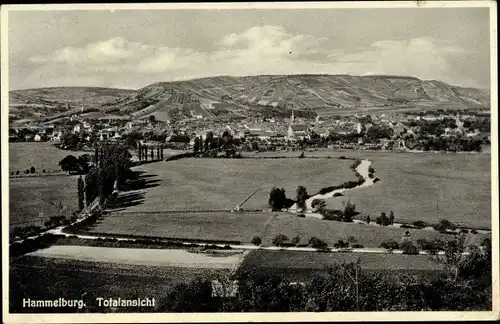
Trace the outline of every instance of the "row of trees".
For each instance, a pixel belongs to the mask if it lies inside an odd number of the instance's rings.
[[[154,146],[150,145],[141,145],[140,142],[137,146],[138,152],[138,157],[140,162],[147,162],[148,160],[148,150],[149,152],[149,157],[150,161],[160,161],[164,159],[164,152],[163,145],[158,145]],[[156,152],[156,157],[155,155]]]
[[[219,152],[224,152],[226,158],[240,158],[241,154],[236,154],[236,147],[242,147],[243,142],[239,139],[235,139],[227,129],[221,136],[217,136],[211,131],[207,133],[205,139],[201,137],[195,137],[193,147],[193,153],[195,157],[218,157]]]
[[[99,197],[100,203],[104,203],[112,194],[116,190],[122,190],[124,184],[126,180],[130,175],[130,168],[132,164],[130,159],[131,155],[125,145],[119,144],[108,144],[96,149],[96,164],[89,171],[85,178],[85,197],[88,206],[95,198]]]

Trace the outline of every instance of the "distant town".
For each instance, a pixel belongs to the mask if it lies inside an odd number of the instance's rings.
[[[236,144],[235,151],[259,151],[294,150],[316,148],[335,148],[365,150],[430,151],[481,151],[490,144],[490,110],[477,110],[448,111],[440,109],[430,112],[421,112],[369,114],[355,114],[347,116],[329,116],[323,119],[319,114],[315,118],[295,117],[293,109],[289,117],[255,118],[229,118],[216,122],[197,117],[174,122],[156,120],[153,115],[142,119],[135,119],[131,117],[93,112],[70,116],[68,121],[9,127],[9,142],[55,142],[61,149],[74,150],[90,150],[100,142],[125,142],[135,147],[138,143],[144,145],[161,143],[164,147],[186,150],[193,150],[197,139],[206,140],[207,136],[221,137],[225,133],[230,135]]]

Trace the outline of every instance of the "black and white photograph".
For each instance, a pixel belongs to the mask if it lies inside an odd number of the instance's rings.
[[[498,242],[498,131],[496,2],[489,1],[444,1],[358,2],[6,5],[1,7],[2,91],[2,199],[3,321],[7,323],[104,322],[272,321],[474,319],[499,319]]]

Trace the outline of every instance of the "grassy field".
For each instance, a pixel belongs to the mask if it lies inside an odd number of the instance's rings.
[[[350,236],[354,236],[360,244],[366,247],[379,247],[380,243],[386,240],[391,239],[400,242],[406,231],[410,232],[412,241],[415,243],[420,238],[450,240],[452,236],[433,231],[413,229],[406,229],[394,227],[383,227],[333,221],[310,218],[302,218],[292,215],[280,215],[273,218],[265,230],[262,240],[262,244],[268,246],[272,245],[272,241],[275,236],[280,233],[284,234],[290,239],[296,236],[301,237],[301,242],[306,244],[311,237],[317,237],[327,243],[331,248],[339,240],[347,240]],[[471,237],[466,241],[470,244],[479,245],[486,236],[486,234],[467,234]]]
[[[17,143],[9,143],[9,174],[18,170],[22,173],[25,169],[30,169],[32,165],[37,173],[42,173],[43,168],[48,172],[60,171],[59,162],[61,160],[68,155],[73,155],[78,157],[79,155],[86,154],[92,155],[91,153],[79,151],[68,151],[59,149],[54,146],[54,143],[46,142],[21,142]]]
[[[89,229],[89,233],[99,233],[144,236],[153,236],[167,238],[218,241],[250,242],[255,235],[262,235],[265,226],[271,219],[273,214],[269,213],[232,213],[228,212],[214,213],[146,213],[117,212],[106,215],[94,226]]]
[[[489,154],[455,154],[433,153],[401,153],[359,152],[357,156],[372,160],[376,175],[381,181],[372,186],[351,191],[344,197],[330,199],[330,206],[338,206],[340,201],[349,199],[356,204],[356,209],[364,215],[368,214],[373,219],[379,216],[381,212],[394,212],[396,221],[407,222],[422,220],[428,223],[437,223],[439,219],[447,219],[465,227],[491,228],[491,158]]]
[[[40,218],[39,213],[43,211],[43,218],[47,219],[51,216],[59,215],[59,202],[63,207],[63,211],[65,215],[71,216],[72,212],[78,208],[77,183],[78,176],[71,176],[62,175],[58,176],[9,178],[9,227],[32,225],[40,226]]]
[[[305,185],[309,193],[315,193],[323,187],[340,184],[346,181],[355,179],[353,172],[349,167],[353,162],[334,159],[266,159],[262,160],[246,159],[198,159],[192,158],[173,161],[166,163],[153,163],[140,166],[135,169],[146,172],[158,185],[145,189],[145,203],[130,207],[126,210],[133,212],[149,212],[171,210],[186,210],[233,209],[236,205],[241,203],[254,192],[256,193],[241,207],[248,209],[266,209],[271,186],[284,187],[289,198],[295,199],[297,186]]]
[[[355,262],[359,259],[361,269],[361,273],[368,272],[384,272],[391,271],[402,273],[420,274],[442,270],[442,266],[428,256],[419,256],[388,254],[370,254],[348,253],[319,253],[288,251],[274,251],[256,250],[250,252],[245,258],[238,270],[239,274],[245,270],[256,269],[261,272],[285,275],[290,281],[299,280],[309,280],[316,274],[324,273],[328,268],[339,264]]]
[[[199,253],[192,251],[177,249],[153,249],[131,248],[117,248],[90,246],[62,245],[56,245],[30,253],[30,255],[35,256],[63,259],[120,264],[140,265],[149,266],[165,266],[169,267],[219,269],[232,269],[238,262],[243,253],[242,251],[219,251],[216,253]]]
[[[9,307],[11,312],[43,312],[42,308],[35,310],[27,308],[22,308],[22,298],[29,298],[39,300],[53,300],[58,298],[75,299],[80,299],[83,293],[87,293],[86,299],[89,306],[93,307],[93,311],[103,312],[110,311],[102,308],[96,308],[95,297],[111,298],[142,298],[146,297],[158,299],[166,295],[175,284],[201,278],[210,280],[229,274],[230,269],[216,269],[186,268],[162,266],[151,266],[82,261],[30,256],[25,256],[11,263],[10,268],[10,303]],[[140,309],[141,312],[154,310],[155,309]]]

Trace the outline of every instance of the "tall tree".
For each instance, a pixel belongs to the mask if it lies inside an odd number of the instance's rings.
[[[269,197],[268,203],[272,210],[274,211],[278,211],[284,208],[286,204],[286,196],[285,191],[283,188],[279,189],[275,187],[274,186],[271,190]]]
[[[298,186],[297,191],[297,200],[296,205],[297,203],[297,208],[301,210],[305,210],[306,208],[306,200],[308,195],[307,192],[306,188],[303,186]]]
[[[79,210],[83,210],[85,206],[84,205],[84,182],[81,175],[80,176],[77,181],[78,197],[78,206]]]

